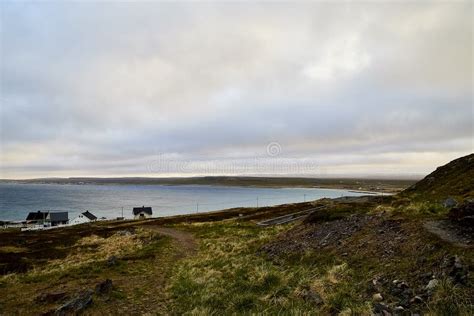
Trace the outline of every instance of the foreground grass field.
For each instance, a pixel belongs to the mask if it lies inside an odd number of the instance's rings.
[[[252,224],[230,221],[225,223],[195,224],[182,227],[195,233],[201,241],[200,254],[186,260],[176,268],[170,281],[169,291],[172,301],[172,314],[186,313],[208,315],[254,313],[277,314],[313,314],[317,311],[328,313],[335,311],[346,313],[356,312],[370,314],[370,305],[357,297],[357,293],[348,285],[354,281],[350,279],[351,272],[347,264],[338,261],[332,256],[321,257],[316,254],[305,256],[298,262],[294,261],[285,265],[278,264],[269,260],[258,251],[260,247],[270,241],[279,233],[286,230],[289,226],[281,226],[262,229]]]
[[[251,314],[371,315],[379,301],[373,298],[374,293],[381,291],[387,302],[397,296],[386,289],[375,290],[373,280],[388,279],[390,284],[397,278],[404,284],[409,284],[412,297],[418,293],[419,275],[433,269],[445,256],[460,255],[464,261],[472,264],[473,254],[471,250],[454,249],[448,244],[434,238],[419,239],[418,235],[413,239],[407,239],[400,253],[390,259],[373,256],[372,250],[382,245],[368,245],[354,253],[342,253],[337,248],[309,249],[302,252],[288,252],[276,257],[270,257],[261,249],[283,232],[292,229],[287,226],[274,227],[262,229],[250,223],[232,221],[219,223],[180,225],[180,229],[191,231],[201,240],[200,252],[195,256],[188,258],[174,268],[168,289],[171,305],[170,313],[175,314],[189,313],[202,315]],[[472,277],[468,286],[456,285],[445,276],[430,296],[422,298],[412,309],[430,315],[470,315],[474,312],[472,297]],[[357,242],[368,232],[364,231],[351,242]],[[416,223],[410,222],[406,228],[416,229]],[[432,244],[433,248],[419,249],[424,245]]]

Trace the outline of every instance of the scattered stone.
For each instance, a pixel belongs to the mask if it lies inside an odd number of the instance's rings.
[[[316,292],[312,291],[309,291],[306,299],[315,305],[319,305],[323,304],[323,300],[321,296]]]
[[[474,225],[474,202],[470,201],[466,201],[468,202],[462,203],[462,204],[452,208],[449,212],[448,216],[451,220],[456,222],[462,225],[468,226],[472,226],[473,223]]]
[[[382,315],[387,316],[391,315],[391,310],[386,304],[382,303],[375,303],[373,306],[373,311],[375,315]]]
[[[67,293],[65,292],[55,292],[51,293],[43,293],[39,295],[35,298],[35,302],[40,303],[45,303],[47,304],[59,302],[67,297]]]
[[[407,308],[411,305],[410,302],[409,298],[404,298],[400,300],[398,304],[400,306]]]
[[[117,257],[114,255],[110,256],[107,260],[107,265],[109,266],[113,266],[117,264]]]
[[[130,230],[120,230],[122,231],[118,231],[117,234],[121,236],[130,236],[134,234],[134,231]]]
[[[311,303],[315,305],[320,305],[324,303],[323,299],[322,298],[318,293],[314,291],[309,287],[304,287],[302,291],[300,293],[301,298],[302,298],[306,301]]]
[[[106,280],[97,284],[95,288],[95,293],[100,294],[104,294],[109,293],[112,289],[113,285],[112,280],[108,279],[106,279]]]
[[[443,202],[443,206],[446,208],[450,208],[455,207],[458,203],[454,198],[450,197],[449,197]]]
[[[54,314],[60,316],[64,316],[78,313],[82,311],[92,304],[93,298],[92,300],[93,291],[91,289],[82,292],[77,296],[60,307],[56,310]]]
[[[458,269],[462,269],[463,267],[463,265],[462,265],[460,257],[456,256],[454,258],[454,268]]]
[[[425,288],[427,290],[431,291],[433,290],[438,286],[439,282],[437,279],[433,279],[429,281],[429,282]]]
[[[442,264],[443,271],[443,275],[448,277],[456,284],[466,284],[468,277],[468,269],[462,262],[461,258],[458,255],[446,258],[445,259]]]
[[[398,306],[394,308],[394,312],[396,313],[400,313],[406,310],[405,309],[403,306]]]
[[[383,300],[383,296],[379,293],[377,293],[373,295],[372,298],[374,301],[379,302]]]
[[[413,297],[410,301],[410,303],[414,304],[418,304],[423,303],[423,299],[419,296],[417,296]]]

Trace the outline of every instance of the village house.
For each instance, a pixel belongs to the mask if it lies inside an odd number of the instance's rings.
[[[36,226],[40,225],[45,226],[55,226],[64,225],[68,224],[69,220],[68,216],[68,212],[64,212],[42,211],[35,212],[30,212],[26,219],[26,226]]]
[[[52,226],[64,225],[68,224],[69,220],[68,216],[68,212],[49,212],[49,215],[47,219],[47,222],[49,222],[51,227]]]
[[[33,225],[43,225],[46,223],[46,219],[48,215],[48,212],[36,211],[38,212],[31,212],[27,215],[26,220],[26,225],[30,226]]]
[[[141,219],[150,218],[152,215],[152,209],[151,207],[147,207],[143,206],[141,207],[137,207],[133,208],[133,211],[134,219]]]
[[[82,224],[84,223],[93,222],[97,220],[97,217],[91,213],[88,210],[80,214],[76,217],[69,223],[72,225]]]

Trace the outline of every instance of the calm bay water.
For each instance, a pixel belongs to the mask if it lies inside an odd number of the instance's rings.
[[[242,187],[208,186],[196,185],[190,186],[134,185],[66,185],[44,184],[0,184],[0,220],[24,220],[29,212],[40,210],[56,210],[69,211],[69,218],[71,219],[81,212],[88,210],[99,217],[114,218],[120,216],[123,208],[125,218],[132,218],[131,211],[133,207],[142,206],[152,206],[154,217],[219,210],[234,207],[247,207],[262,206],[275,205],[287,203],[308,201],[325,197],[332,198],[344,196],[358,196],[362,194],[343,190],[300,188],[264,188]]]

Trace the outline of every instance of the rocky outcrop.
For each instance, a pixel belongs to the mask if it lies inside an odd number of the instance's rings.
[[[474,225],[474,201],[468,201],[466,202],[461,204],[457,206],[452,208],[449,213],[448,216],[451,220],[456,222],[462,225],[469,226]]]

